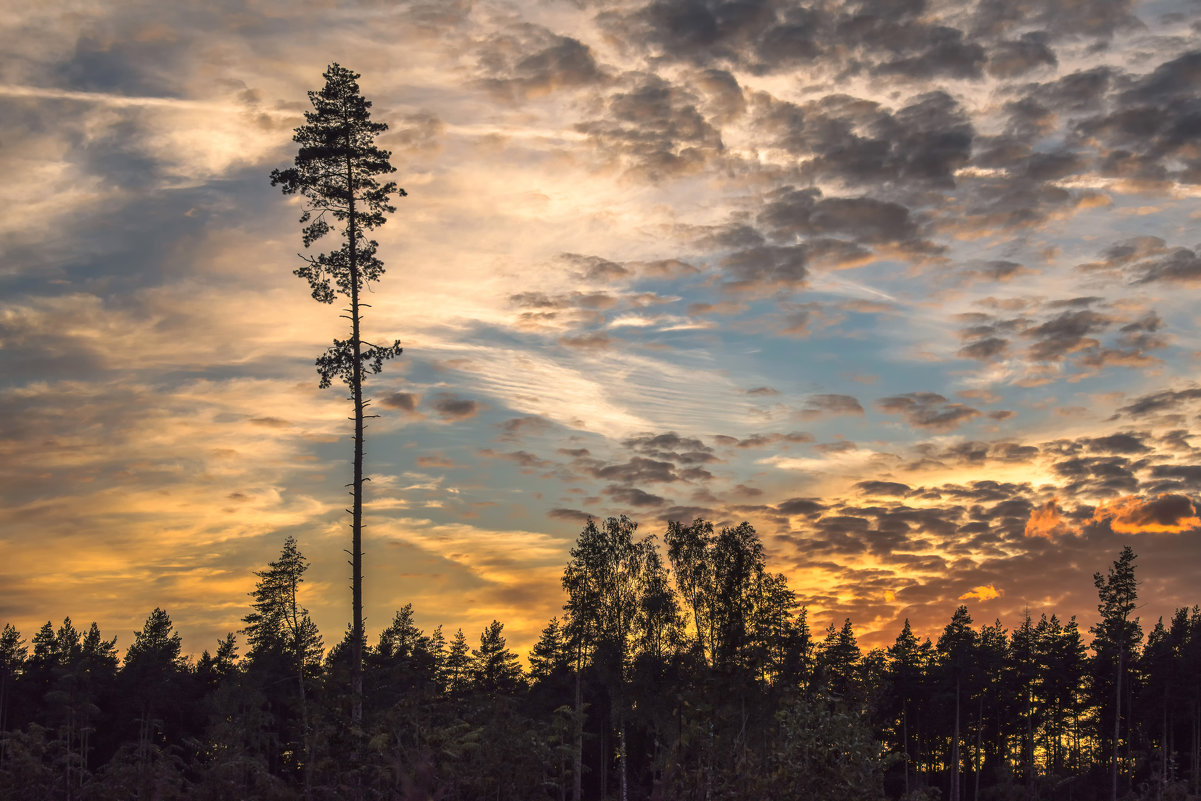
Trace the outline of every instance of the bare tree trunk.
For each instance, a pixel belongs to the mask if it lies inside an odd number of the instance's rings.
[[[1121,711],[1121,687],[1125,653],[1123,647],[1119,652],[1119,656],[1115,692],[1115,705],[1111,775],[1112,801],[1118,801],[1118,754]]]
[[[956,676],[956,695],[954,735],[951,758],[952,764],[950,794],[949,792],[950,801],[960,801],[960,678]]]
[[[359,270],[357,260],[357,234],[353,170],[348,156],[347,161],[347,186],[349,201],[348,225],[347,229],[349,256],[352,335],[351,340],[353,362],[351,387],[354,406],[354,458],[352,492],[352,640],[351,648],[352,666],[352,722],[358,726],[362,720],[364,631],[362,605],[362,532],[364,433],[364,405],[363,401],[359,303],[358,294]]]
[[[582,661],[581,649],[577,646],[577,666],[575,679],[574,752],[572,801],[581,801],[582,789],[583,747],[583,724],[581,683]]]
[[[982,763],[981,753],[982,747],[983,711],[983,695],[981,695],[978,701],[977,732],[974,764],[974,782],[973,801],[976,801],[979,797],[980,783],[980,775]]]
[[[624,718],[624,713],[619,728],[619,746],[620,772],[619,776],[620,796],[621,801],[628,801],[626,736],[626,732]]]

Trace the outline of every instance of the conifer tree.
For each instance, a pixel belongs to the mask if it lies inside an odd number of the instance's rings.
[[[1093,646],[1097,660],[1099,685],[1104,687],[1105,672],[1114,677],[1112,724],[1112,738],[1110,760],[1111,796],[1114,801],[1118,799],[1119,753],[1120,731],[1122,715],[1122,688],[1124,675],[1130,663],[1132,653],[1143,637],[1138,617],[1130,618],[1136,607],[1137,583],[1134,573],[1135,554],[1130,546],[1126,546],[1107,574],[1094,573],[1094,581],[1099,597],[1098,609],[1103,619],[1091,629],[1094,636]]]
[[[470,649],[461,628],[456,631],[452,641],[446,659],[446,667],[445,672],[447,689],[452,692],[462,691],[466,687],[471,663],[470,658]]]
[[[345,315],[351,323],[350,339],[338,340],[316,360],[321,388],[328,388],[336,377],[347,385],[354,408],[354,446],[351,519],[352,617],[351,627],[352,720],[359,724],[362,716],[364,629],[362,603],[362,546],[364,434],[367,401],[362,388],[367,376],[381,371],[383,362],[401,354],[399,340],[389,345],[375,345],[362,338],[362,292],[385,273],[383,263],[376,255],[378,244],[366,235],[386,222],[386,215],[396,211],[389,198],[407,194],[391,180],[381,184],[376,178],[396,172],[389,161],[391,153],[375,146],[375,137],[388,129],[386,124],[370,120],[371,103],[359,95],[358,74],[335,63],[324,72],[325,87],[308,93],[314,110],[305,112],[305,124],[295,129],[294,141],[299,144],[294,167],[271,172],[271,183],[287,194],[301,194],[305,202],[301,217],[303,245],[307,248],[337,227],[344,239],[339,249],[304,258],[305,263],[294,272],[309,282],[314,300],[331,304],[339,294],[350,303]]]
[[[530,664],[529,675],[532,682],[537,683],[545,680],[568,665],[568,652],[562,629],[557,618],[553,616],[541,633],[539,641],[531,648],[529,659]]]
[[[472,650],[472,672],[474,683],[479,690],[491,694],[501,693],[510,694],[522,683],[522,675],[517,656],[507,648],[506,638],[502,635],[503,625],[498,621],[494,620],[481,634],[479,650]]]
[[[6,624],[0,636],[0,764],[3,764],[6,740],[3,735],[8,729],[8,711],[13,685],[26,661],[28,650],[18,630],[10,624]]]

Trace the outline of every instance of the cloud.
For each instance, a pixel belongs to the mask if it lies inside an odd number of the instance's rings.
[[[430,404],[436,413],[445,421],[460,421],[469,419],[478,414],[483,406],[477,401],[458,397],[450,393],[439,393]]]
[[[818,394],[809,397],[800,413],[802,418],[810,419],[828,415],[864,415],[864,409],[858,400],[852,396],[836,394]]]
[[[602,85],[609,79],[596,60],[589,46],[572,37],[559,35],[539,26],[522,23],[489,38],[479,49],[480,84],[497,97],[513,102],[528,101],[559,90]]]
[[[690,92],[654,75],[644,74],[627,78],[627,87],[610,95],[606,102],[606,112],[603,117],[579,123],[575,128],[585,135],[602,157],[622,165],[631,176],[653,181],[698,172],[723,151],[721,134],[702,115],[697,107],[697,100]]]
[[[553,423],[545,418],[538,415],[529,415],[522,417],[512,418],[497,425],[502,431],[498,439],[515,442],[527,437],[544,435],[553,429]]]
[[[553,519],[566,521],[576,523],[584,523],[591,519],[596,519],[596,516],[580,510],[562,507],[549,509],[546,515]]]
[[[988,584],[975,587],[959,596],[957,600],[977,600],[982,602],[1002,597],[1003,591],[999,590],[992,584]]]
[[[950,431],[980,416],[980,411],[966,405],[949,401],[944,397],[935,393],[919,392],[883,398],[876,402],[876,407],[885,414],[900,414],[909,425],[938,432]]]
[[[1053,50],[1043,41],[1043,37],[1036,33],[1024,35],[1016,40],[1001,41],[992,48],[988,55],[987,71],[991,76],[1005,79],[1014,78],[1041,67],[1054,67],[1058,65],[1058,60]]]
[[[1050,540],[1059,538],[1072,533],[1072,529],[1062,517],[1062,513],[1057,498],[1052,498],[1045,503],[1032,511],[1024,531],[1025,537],[1039,537]]]
[[[876,480],[860,481],[854,485],[862,494],[872,496],[898,496],[903,497],[912,491],[908,485],[897,482],[892,482]]]
[[[421,396],[405,392],[392,392],[381,396],[377,401],[386,408],[402,411],[410,414],[415,413],[420,402]]]
[[[1194,400],[1201,399],[1201,389],[1191,388],[1180,390],[1161,390],[1138,397],[1130,403],[1119,408],[1117,414],[1126,414],[1132,416],[1145,416],[1155,413],[1174,411]]]
[[[1099,504],[1092,519],[1097,522],[1108,522],[1115,532],[1126,534],[1152,533],[1157,534],[1177,534],[1201,529],[1201,513],[1192,499],[1181,495],[1165,493],[1152,498],[1130,496],[1104,501]]]
[[[780,503],[776,507],[776,511],[780,514],[788,516],[800,515],[809,516],[820,515],[827,507],[817,499],[811,498],[794,498]]]
[[[627,504],[628,506],[641,508],[662,506],[667,502],[663,497],[648,493],[639,488],[626,486],[610,485],[603,491],[616,502]]]

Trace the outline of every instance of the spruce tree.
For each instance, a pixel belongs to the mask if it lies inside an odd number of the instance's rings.
[[[301,217],[303,244],[307,248],[337,227],[344,241],[338,249],[307,258],[294,272],[309,282],[314,300],[331,304],[339,294],[350,303],[345,315],[351,323],[350,339],[338,340],[316,360],[321,388],[328,388],[336,377],[348,386],[354,409],[354,444],[351,521],[352,611],[351,636],[353,722],[361,722],[362,712],[364,632],[362,602],[362,546],[364,431],[365,410],[371,401],[364,398],[363,385],[367,376],[381,371],[383,362],[402,353],[399,341],[381,347],[364,340],[361,333],[362,309],[361,293],[384,274],[383,262],[377,257],[377,242],[366,238],[368,232],[386,223],[386,215],[396,211],[389,198],[407,194],[391,180],[381,184],[376,178],[396,172],[389,161],[391,153],[375,146],[375,137],[386,130],[388,125],[370,120],[371,103],[359,95],[358,74],[335,63],[324,72],[325,87],[308,93],[314,110],[305,112],[305,123],[295,130],[294,141],[299,144],[294,167],[271,172],[271,183],[287,194],[301,194],[305,201]]]
[[[1119,749],[1122,713],[1123,678],[1134,652],[1143,636],[1138,617],[1131,617],[1136,608],[1137,584],[1134,573],[1135,554],[1130,546],[1125,546],[1107,575],[1094,573],[1094,583],[1098,592],[1101,621],[1091,629],[1094,636],[1092,647],[1096,655],[1099,689],[1104,687],[1107,672],[1114,677],[1113,690],[1112,736],[1110,760],[1111,799],[1118,801]]]

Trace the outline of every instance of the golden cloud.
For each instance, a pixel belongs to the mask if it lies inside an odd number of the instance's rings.
[[[986,601],[1001,597],[1004,593],[999,590],[992,584],[978,586],[958,597],[959,601],[972,600]]]
[[[1026,525],[1025,532],[1026,537],[1041,537],[1049,540],[1072,533],[1071,529],[1061,516],[1061,510],[1058,504],[1058,499],[1054,497],[1033,511]]]
[[[1113,531],[1124,534],[1157,533],[1180,533],[1201,527],[1201,521],[1196,504],[1186,496],[1169,493],[1162,493],[1152,499],[1144,499],[1137,496],[1129,496],[1109,501],[1102,501],[1094,512],[1093,521],[1099,523],[1108,521]]]

